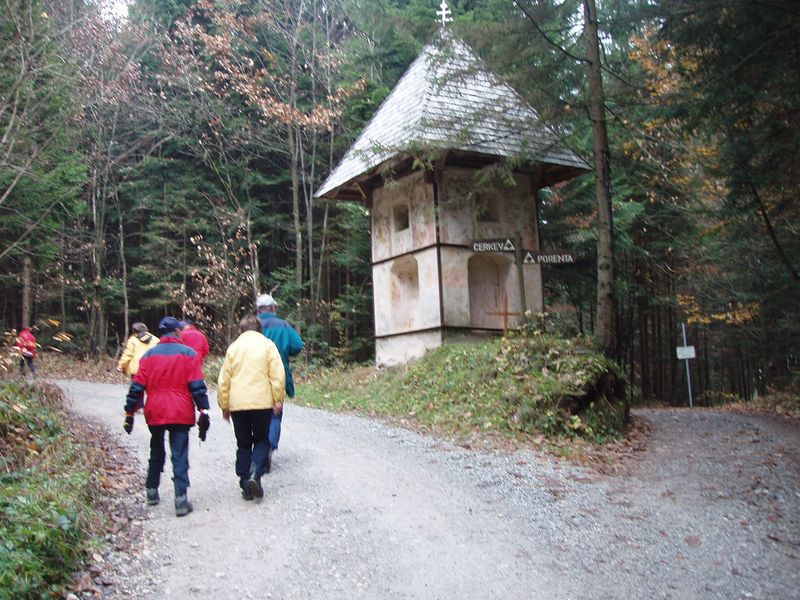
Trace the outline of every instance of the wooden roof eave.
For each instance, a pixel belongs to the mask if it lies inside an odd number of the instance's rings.
[[[371,208],[371,198],[372,192],[382,186],[390,179],[403,177],[413,170],[413,157],[406,155],[398,155],[384,161],[358,176],[321,196],[321,200],[341,200],[362,202]]]
[[[579,167],[550,164],[545,164],[541,172],[539,182],[539,188],[546,188],[562,182],[570,180],[587,173],[591,173],[591,169],[584,169]]]
[[[401,178],[413,171],[413,157],[406,155],[398,155],[379,164],[360,175],[321,196],[320,200],[333,201],[340,200],[362,202],[370,209],[372,192],[382,186],[393,177]],[[515,169],[519,173],[534,173],[535,182],[539,188],[545,188],[579,176],[591,172],[591,169],[552,163],[533,162]],[[490,165],[505,159],[504,157],[457,151],[452,151],[445,155],[444,166],[475,169]],[[392,177],[387,176],[391,171]]]

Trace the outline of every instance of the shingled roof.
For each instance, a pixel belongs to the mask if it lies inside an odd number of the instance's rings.
[[[536,163],[563,167],[557,181],[591,169],[588,164],[560,142],[556,133],[542,122],[537,112],[523,101],[517,92],[486,70],[472,50],[464,42],[443,38],[435,44],[426,46],[379,108],[355,142],[316,193],[317,197],[337,197],[361,177],[373,173],[383,163],[401,155],[412,146],[427,146],[454,150],[492,157],[517,157]]]

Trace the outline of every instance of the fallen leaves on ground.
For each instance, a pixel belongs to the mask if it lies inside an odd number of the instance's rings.
[[[41,352],[37,358],[37,368],[40,376],[57,379],[73,379],[83,381],[110,383],[130,383],[130,378],[117,371],[117,358],[105,355],[101,355],[95,358],[77,358],[53,352]]]
[[[75,576],[75,583],[72,589],[72,596],[79,598],[103,598],[107,592],[109,596],[114,596],[115,553],[134,554],[141,541],[143,531],[140,523],[147,515],[140,497],[144,486],[134,460],[126,449],[120,445],[100,426],[71,416],[71,429],[76,439],[91,440],[91,446],[86,453],[87,466],[93,474],[93,488],[92,501],[98,517],[94,525],[94,537],[102,542],[93,546],[91,553],[87,554],[83,568]]]

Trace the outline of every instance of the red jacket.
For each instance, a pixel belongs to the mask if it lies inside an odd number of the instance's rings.
[[[34,359],[37,352],[36,339],[35,337],[29,328],[24,328],[19,333],[15,342],[15,346],[18,350],[21,356],[30,356]]]
[[[195,425],[195,409],[208,409],[209,406],[206,387],[195,351],[183,344],[175,334],[167,334],[160,338],[159,344],[146,352],[140,360],[139,369],[130,386],[125,407],[126,413],[133,413],[142,403],[146,390],[146,401],[144,405],[145,418],[148,425],[169,425],[173,424]]]
[[[181,341],[186,345],[195,350],[198,354],[201,365],[211,349],[206,336],[193,325],[190,325],[181,332]]]

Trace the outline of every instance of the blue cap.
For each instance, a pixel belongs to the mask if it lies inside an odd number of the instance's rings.
[[[189,322],[185,321],[182,320],[178,322],[178,327],[181,329],[183,329],[188,326]]]
[[[170,316],[162,318],[158,325],[159,331],[165,333],[173,332],[180,328],[180,321],[174,317]]]

